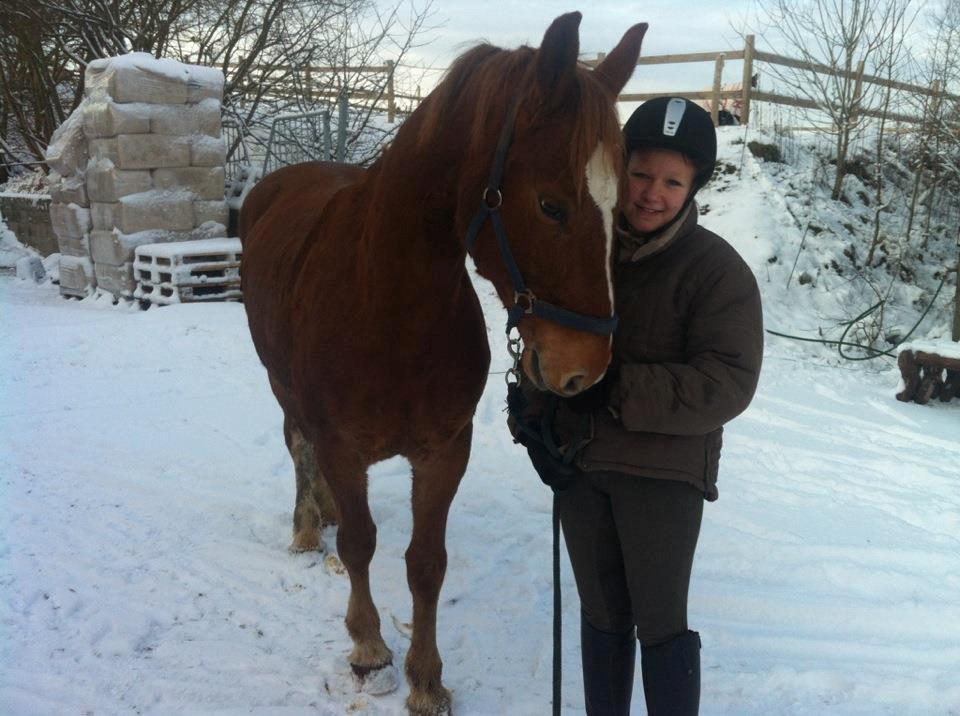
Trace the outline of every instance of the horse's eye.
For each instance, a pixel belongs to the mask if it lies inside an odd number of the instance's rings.
[[[540,198],[539,205],[542,212],[546,217],[561,224],[566,222],[567,218],[567,213],[565,208],[561,205],[548,199]]]

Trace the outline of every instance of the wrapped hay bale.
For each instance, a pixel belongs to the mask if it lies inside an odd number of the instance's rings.
[[[225,237],[226,230],[223,225],[209,222],[189,231],[148,230],[131,234],[124,234],[115,229],[111,231],[93,230],[90,235],[90,248],[92,256],[97,265],[102,263],[117,266],[133,263],[136,248],[143,245],[176,242],[182,242],[203,239]]]
[[[59,270],[60,292],[63,295],[78,297],[82,298],[91,295],[96,287],[96,280],[94,272],[93,262],[87,257],[61,255],[59,262]]]
[[[83,117],[84,107],[82,103],[55,132],[45,153],[46,162],[52,170],[50,189],[50,219],[60,252],[59,269],[60,293],[65,296],[82,297],[90,295],[97,286],[89,251],[89,233],[92,222],[85,182],[84,170],[89,160],[89,152],[87,140],[83,130]]]
[[[47,161],[63,176],[55,185],[51,216],[65,256],[86,259],[88,263],[65,262],[66,291],[75,296],[95,285],[118,296],[131,296],[135,285],[132,262],[137,246],[224,236],[228,213],[224,199],[225,143],[221,135],[221,102],[224,80],[220,70],[156,58],[143,52],[92,61],[86,66],[84,102],[53,137]]]
[[[170,169],[158,169],[153,172],[154,185],[159,189],[179,189],[189,191],[193,196],[194,200],[223,200],[225,180],[224,167],[185,167]]]
[[[117,296],[132,298],[136,287],[133,271],[132,264],[113,265],[99,262],[94,262],[94,269],[98,288]]]
[[[121,56],[96,60],[88,64],[85,75],[85,87],[91,96],[105,95],[117,103],[184,104],[188,102],[188,84],[190,76],[187,66],[173,60],[160,60],[147,53],[131,53]]]
[[[89,155],[86,138],[83,132],[83,105],[76,109],[54,133],[45,152],[45,160],[48,166],[62,177],[74,176],[85,167]]]
[[[83,175],[75,175],[63,177],[56,173],[51,173],[51,179],[50,192],[52,203],[73,204],[85,208],[89,208],[89,199],[87,194],[85,181]]]
[[[106,159],[99,160],[91,159],[87,166],[86,176],[87,182],[87,192],[91,201],[101,203],[114,203],[127,196],[151,190],[153,185],[150,171],[127,170],[117,169],[115,164],[111,161]]]

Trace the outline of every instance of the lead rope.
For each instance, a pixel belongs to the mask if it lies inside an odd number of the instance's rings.
[[[553,541],[552,552],[553,574],[553,607],[554,611],[553,628],[553,662],[552,669],[553,675],[552,712],[553,716],[560,716],[562,664],[561,654],[562,638],[562,625],[560,571],[560,525],[558,503],[558,493],[553,491],[552,522]],[[507,349],[513,360],[512,367],[506,371],[505,378],[508,388],[508,394],[518,386],[521,378],[520,367],[520,359],[522,351],[522,342],[516,328],[510,328],[507,334]],[[508,401],[508,411],[510,406]]]
[[[562,671],[561,667],[562,621],[560,571],[560,553],[559,542],[560,534],[559,501],[558,493],[554,490],[552,515],[553,531],[553,574],[554,596],[553,645],[553,716],[560,716],[561,694],[561,681]]]
[[[552,515],[552,523],[553,543],[552,548],[553,604],[554,616],[553,621],[552,712],[553,716],[560,716],[561,711],[562,681],[562,608],[560,576],[560,526],[558,493],[553,490]],[[511,409],[509,397],[513,391],[517,390],[521,379],[520,360],[522,349],[522,342],[518,332],[514,327],[507,330],[507,350],[513,360],[512,367],[505,372],[505,379],[508,387],[508,411]]]

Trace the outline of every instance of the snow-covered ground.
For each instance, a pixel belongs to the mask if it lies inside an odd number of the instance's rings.
[[[231,714],[402,714],[406,686],[382,698],[353,693],[346,657],[350,644],[343,623],[348,585],[319,555],[288,554],[294,486],[277,408],[250,341],[241,304],[180,305],[143,312],[104,300],[64,301],[50,283],[38,285],[1,275],[0,297],[0,714],[226,713]],[[904,404],[893,399],[899,376],[892,362],[830,365],[820,347],[770,338],[759,391],[749,410],[727,428],[718,502],[706,506],[691,590],[690,619],[703,638],[703,714],[960,715],[960,403]],[[495,357],[487,390],[478,408],[473,456],[450,516],[448,574],[441,597],[439,640],[456,714],[548,714],[551,688],[550,497],[504,429],[504,313],[481,281]],[[764,292],[766,325],[792,333],[810,328],[846,296],[817,284],[783,289],[802,236],[762,167],[747,153],[741,181],[720,184],[701,198],[711,206],[703,222],[731,240],[754,268]],[[371,507],[380,531],[371,575],[387,641],[401,661],[410,609],[403,556],[410,529],[408,468],[398,459],[371,471]],[[582,714],[574,582],[564,563],[564,711]],[[937,339],[945,307],[915,337]],[[730,163],[741,158],[731,130],[721,148]],[[638,680],[633,713],[645,713]]]

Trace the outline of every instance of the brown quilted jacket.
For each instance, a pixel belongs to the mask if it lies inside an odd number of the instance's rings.
[[[612,385],[609,405],[590,416],[589,427],[576,462],[583,471],[614,470],[646,477],[683,481],[695,486],[710,501],[718,498],[716,483],[723,425],[743,411],[752,399],[760,372],[763,348],[762,312],[759,291],[753,274],[735,250],[722,238],[698,225],[696,206],[691,204],[687,214],[661,235],[643,243],[621,230],[615,286],[619,326],[615,335],[612,364],[620,379]],[[572,440],[584,423],[561,400],[553,423],[560,442]]]

